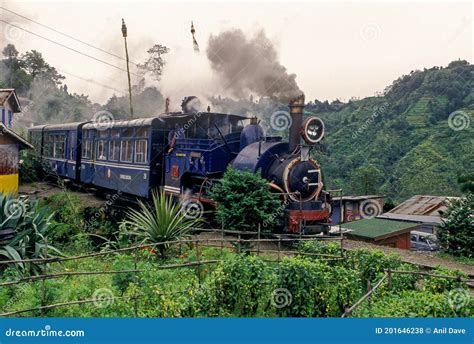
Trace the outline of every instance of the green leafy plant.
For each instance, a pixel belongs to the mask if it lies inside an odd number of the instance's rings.
[[[230,166],[220,182],[212,187],[210,194],[213,199],[217,202],[217,217],[220,222],[225,224],[228,229],[243,231],[256,231],[259,224],[266,224],[266,228],[271,228],[276,222],[279,215],[281,202],[278,199],[270,190],[268,186],[268,181],[264,179],[258,174],[254,174],[248,171],[239,171]]]
[[[0,246],[0,256],[4,256],[8,259],[17,261],[27,259],[43,258],[62,254],[57,249],[48,242],[47,238],[51,217],[54,215],[49,213],[47,209],[41,207],[36,203],[17,199],[10,195],[4,195],[0,194],[0,229],[15,229],[15,234],[13,238]],[[44,266],[33,263],[25,264],[21,262],[14,264],[21,272],[35,274],[42,272]]]
[[[455,256],[474,257],[474,223],[473,219],[474,207],[474,193],[469,193],[466,197],[456,200],[450,201],[447,211],[442,216],[443,221],[439,227],[437,235],[440,242],[445,252]]]
[[[137,236],[142,242],[153,243],[163,243],[180,239],[191,233],[192,229],[200,226],[202,222],[201,218],[190,217],[181,207],[178,203],[173,202],[172,196],[166,196],[164,192],[158,193],[153,190],[152,197],[152,203],[150,207],[142,201],[139,201],[139,209],[129,209],[124,224],[131,229],[130,233]],[[161,244],[156,247],[163,259],[170,246],[169,244]]]

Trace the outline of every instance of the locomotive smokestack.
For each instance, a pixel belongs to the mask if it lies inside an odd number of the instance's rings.
[[[300,143],[300,131],[302,126],[303,118],[303,112],[305,104],[305,98],[303,93],[299,96],[291,100],[289,104],[291,120],[291,125],[289,131],[289,148],[292,152]]]

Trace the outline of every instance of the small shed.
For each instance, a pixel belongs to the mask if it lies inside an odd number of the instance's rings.
[[[15,113],[21,113],[21,108],[20,103],[17,95],[14,89],[0,89],[0,115],[1,123],[8,128],[12,128],[14,119],[13,117]]]
[[[334,197],[332,201],[332,207],[331,224],[336,225],[340,223],[344,223],[358,220],[369,217],[372,218],[383,213],[384,200],[384,196],[378,195],[364,195],[360,196],[352,196]]]
[[[19,173],[18,169],[19,163],[19,150],[27,148],[34,148],[31,144],[10,129],[2,123],[0,123],[0,193],[11,193],[16,195],[18,193],[19,181]]]
[[[416,195],[402,203],[388,212],[380,215],[379,218],[386,219],[410,222],[415,223],[420,225],[420,231],[436,234],[436,229],[442,221],[440,213],[447,210],[446,201],[457,198],[455,197],[422,195]]]
[[[358,240],[380,245],[409,250],[411,246],[410,243],[410,232],[414,230],[418,230],[419,225],[417,224],[406,222],[376,218],[371,219],[365,219],[344,224],[343,228],[347,230],[347,237],[351,239]]]

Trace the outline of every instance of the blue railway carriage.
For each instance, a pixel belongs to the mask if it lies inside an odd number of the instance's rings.
[[[212,112],[200,112],[195,109],[196,97],[187,97],[183,100],[181,112],[169,112],[149,118],[103,122],[85,122],[57,125],[36,126],[29,129],[30,141],[38,147],[36,151],[59,177],[71,179],[77,184],[88,185],[101,190],[107,190],[141,198],[150,198],[151,190],[160,188],[178,197],[213,203],[207,191],[212,184],[219,181],[229,166],[258,173],[268,181],[269,188],[281,198],[285,206],[278,231],[297,233],[326,232],[330,224],[331,196],[324,188],[321,167],[311,150],[324,138],[324,124],[318,117],[304,117],[304,94],[290,101],[287,116],[290,124],[287,143],[279,136],[267,136],[264,129],[257,119],[237,115]]]
[[[36,148],[35,153],[39,156],[43,158],[43,160],[48,166],[51,172],[60,177],[75,181],[79,181],[79,169],[81,156],[77,153],[81,146],[81,128],[86,122],[76,122],[76,123],[49,125],[42,125],[29,128],[30,141],[33,142]]]
[[[163,170],[163,152],[166,145],[167,130],[161,125],[162,121],[158,117],[132,120],[116,121],[104,125],[93,123],[86,124],[82,129],[83,140],[82,145],[82,156],[80,172],[80,182],[98,187],[119,191],[128,194],[143,197],[149,197],[150,190],[161,185]]]

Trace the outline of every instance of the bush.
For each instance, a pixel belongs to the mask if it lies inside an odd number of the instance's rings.
[[[455,256],[474,257],[474,223],[473,219],[474,205],[474,193],[469,193],[466,197],[461,199],[450,202],[448,209],[442,216],[443,220],[438,230],[438,238],[443,248],[446,252]]]
[[[279,305],[275,299],[277,315],[291,317],[314,317],[339,316],[343,313],[345,308],[349,307],[361,294],[360,285],[360,281],[355,271],[350,270],[340,266],[331,268],[325,263],[303,258],[285,258],[279,265],[277,272],[276,292],[272,297],[277,297],[276,293],[282,293],[281,297],[286,297],[286,305]]]
[[[419,291],[404,291],[398,294],[391,294],[381,298],[375,297],[371,305],[367,301],[354,311],[353,316],[358,317],[469,317],[473,315],[474,305],[473,299],[467,294],[456,290],[455,292],[434,293]]]
[[[197,296],[197,304],[198,312],[202,315],[221,316],[225,315],[240,316],[253,316],[266,314],[269,309],[271,290],[272,292],[275,277],[274,272],[261,258],[255,256],[239,255],[235,255],[220,264],[212,274]]]
[[[257,231],[259,223],[269,229],[276,223],[278,217],[281,212],[281,203],[268,187],[268,181],[264,179],[258,174],[254,174],[247,171],[239,171],[232,167],[229,167],[220,182],[212,187],[210,195],[217,203],[217,217],[220,223],[225,223],[227,228],[232,230],[247,231]]]

